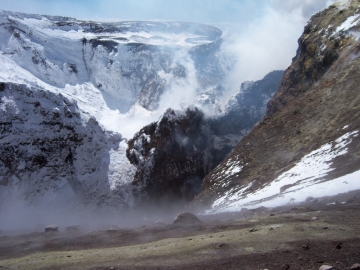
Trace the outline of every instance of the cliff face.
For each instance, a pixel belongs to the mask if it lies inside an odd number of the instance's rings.
[[[140,191],[139,196],[141,200],[169,202],[174,201],[190,201],[199,192],[204,176],[217,166],[243,136],[247,134],[256,122],[262,117],[265,112],[267,102],[278,88],[283,72],[278,70],[267,75],[264,79],[254,82],[243,83],[238,93],[231,97],[227,105],[225,114],[215,117],[207,117],[197,108],[188,109],[184,111],[176,111],[169,109],[158,122],[153,123],[140,130],[128,143],[127,156],[132,164],[136,166],[137,170],[133,184]]]
[[[358,1],[351,1],[345,6],[333,6],[313,16],[300,39],[298,52],[291,65],[286,71],[279,90],[268,104],[267,116],[246,136],[240,142],[221,164],[204,178],[201,192],[190,205],[206,208],[210,211],[227,211],[238,210],[244,207],[272,206],[304,200],[309,196],[326,196],[360,188],[357,179],[360,168],[360,140],[358,135],[360,128],[359,88],[360,82],[359,34],[360,28],[360,10]]]
[[[128,199],[116,195],[111,188],[108,174],[110,170],[110,151],[119,150],[120,134],[107,132],[100,127],[96,120],[82,113],[74,102],[58,93],[52,93],[43,89],[8,83],[0,83],[0,192],[1,196],[0,203],[10,199],[14,196],[19,200],[27,201],[29,204],[42,198],[49,203],[59,196],[64,200],[73,200],[79,203],[112,204],[122,207],[126,206]]]

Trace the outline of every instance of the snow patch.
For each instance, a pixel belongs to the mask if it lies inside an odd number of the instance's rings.
[[[355,14],[355,15],[348,17],[341,25],[337,27],[335,33],[338,33],[340,31],[346,31],[355,26],[359,23],[360,16],[359,14]]]
[[[317,197],[326,195],[329,196],[348,191],[360,188],[360,182],[356,179],[360,176],[360,171],[335,179],[329,181],[325,181],[325,176],[331,171],[335,169],[331,167],[333,159],[347,153],[347,147],[351,142],[353,138],[358,136],[358,131],[353,131],[345,134],[334,141],[326,144],[302,158],[293,168],[282,174],[274,181],[255,192],[248,194],[244,194],[251,184],[238,190],[235,188],[227,192],[213,203],[212,208],[209,212],[217,212],[238,211],[243,207],[254,208],[263,205],[271,207],[287,204],[290,200],[298,202],[304,201],[309,196]]]

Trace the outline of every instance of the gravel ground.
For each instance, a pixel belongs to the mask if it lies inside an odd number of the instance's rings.
[[[338,269],[350,269],[353,264],[360,262],[360,205],[357,199],[341,204],[311,203],[301,206],[273,209],[262,208],[236,213],[200,217],[203,221],[201,225],[183,226],[170,224],[166,225],[149,226],[133,229],[117,229],[93,231],[80,230],[73,232],[62,231],[51,233],[36,232],[28,234],[12,236],[0,235],[0,269],[248,269],[318,269],[322,265],[331,265]]]

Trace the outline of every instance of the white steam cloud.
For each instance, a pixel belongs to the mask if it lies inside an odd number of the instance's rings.
[[[227,91],[222,102],[226,102],[229,96],[233,94],[239,87],[242,82],[250,80],[257,80],[261,79],[268,73],[274,70],[285,70],[291,63],[292,58],[295,56],[298,45],[297,41],[303,32],[304,26],[313,14],[327,7],[336,1],[322,0],[294,0],[290,1],[280,0],[271,0],[271,4],[267,6],[262,17],[257,18],[245,24],[230,24],[223,26],[219,25],[224,31],[224,43],[222,47],[223,54],[230,58],[237,59],[232,71],[227,77],[225,81]],[[345,0],[341,2],[348,2]]]
[[[298,47],[297,41],[303,32],[304,26],[313,14],[323,9],[335,1],[325,0],[308,0],[304,1],[298,0],[291,1],[277,0],[272,0],[264,6],[262,16],[254,16],[253,20],[246,21],[246,23],[233,23],[213,24],[223,31],[223,43],[221,49],[221,58],[224,69],[231,68],[223,82],[225,92],[221,102],[224,107],[230,96],[237,92],[242,82],[250,80],[260,80],[268,73],[274,70],[284,70],[290,65]],[[167,108],[181,109],[195,103],[195,99],[201,84],[196,79],[194,64],[188,55],[179,53],[178,57],[173,61],[185,67],[187,72],[187,78],[177,78],[165,73],[167,83],[166,90],[161,97],[158,110],[149,112],[136,104],[121,122],[121,127],[125,128],[118,131],[128,138],[147,124],[158,120]]]

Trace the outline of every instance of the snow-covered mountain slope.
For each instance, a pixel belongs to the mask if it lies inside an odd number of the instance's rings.
[[[278,92],[268,104],[268,114],[235,148],[218,167],[205,177],[200,194],[194,199],[192,206],[204,207],[210,212],[239,210],[243,207],[253,208],[261,206],[274,206],[303,201],[309,196],[321,197],[359,189],[360,155],[360,110],[358,105],[360,101],[359,87],[360,83],[360,56],[359,52],[360,10],[358,1],[352,0],[346,6],[334,5],[314,15],[305,27],[305,31],[299,40],[298,52],[291,65],[286,71]]]
[[[115,205],[120,208],[125,207],[132,203],[132,193],[126,194],[126,185],[130,185],[132,178],[120,177],[114,177],[119,165],[116,156],[121,154],[125,147],[119,145],[121,138],[120,134],[106,131],[99,125],[95,118],[81,112],[75,102],[70,100],[59,93],[54,93],[41,88],[37,88],[11,83],[0,83],[0,153],[0,205],[12,202],[15,197],[30,204],[36,202],[50,205],[60,200],[64,203],[71,201],[88,204],[107,205]],[[125,165],[121,174],[131,173],[132,166],[127,170]],[[120,195],[120,185],[125,193]]]
[[[63,88],[68,85],[75,86],[90,82],[102,93],[109,108],[125,113],[129,111],[132,106],[138,104],[149,110],[155,110],[159,105],[161,96],[175,84],[187,87],[192,79],[193,94],[196,96],[209,88],[213,89],[220,84],[224,74],[218,58],[214,52],[218,50],[221,43],[221,31],[213,27],[199,24],[176,22],[131,22],[101,23],[89,21],[80,21],[72,18],[35,15],[0,11],[0,47],[3,55],[7,57],[42,81],[54,86]],[[191,78],[193,72],[195,77]]]
[[[2,115],[0,121],[5,128],[2,137],[1,155],[3,159],[1,165],[2,203],[14,196],[29,203],[38,200],[56,198],[71,198],[78,201],[122,207],[133,207],[132,184],[136,168],[128,162],[125,152],[128,144],[121,137],[130,137],[142,127],[157,119],[169,107],[185,107],[196,102],[210,113],[219,111],[218,99],[222,93],[221,83],[228,66],[224,67],[219,51],[222,41],[222,32],[211,26],[181,22],[121,22],[109,23],[78,20],[71,18],[0,11],[0,80],[4,86],[1,96]],[[66,115],[68,106],[77,114],[70,118]],[[49,120],[53,111],[60,110],[57,119]],[[40,110],[44,107],[49,114],[42,115]],[[74,159],[69,164],[69,150]],[[45,143],[52,150],[47,150],[41,146]],[[32,165],[39,157],[41,163]],[[81,138],[74,142],[69,137]],[[69,122],[72,126],[72,130],[67,128]],[[108,135],[118,132],[122,135]]]

